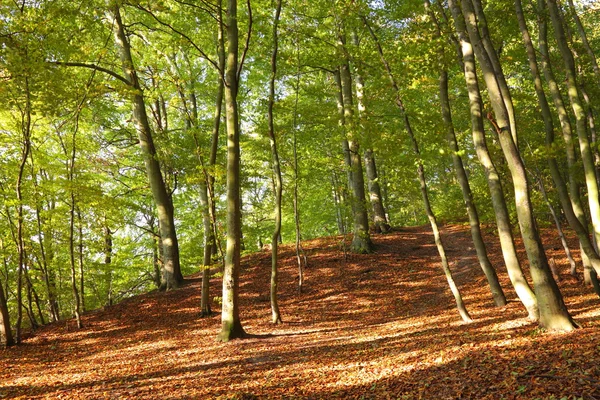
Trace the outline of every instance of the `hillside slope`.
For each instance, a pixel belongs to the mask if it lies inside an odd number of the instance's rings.
[[[506,307],[494,308],[465,226],[445,226],[442,232],[456,278],[474,323],[463,325],[457,313],[440,267],[430,231],[425,227],[407,228],[390,234],[373,236],[378,249],[373,255],[346,255],[340,248],[341,238],[326,238],[306,243],[309,259],[304,293],[296,292],[296,266],[291,247],[283,247],[280,290],[280,303],[284,325],[271,325],[268,292],[271,253],[263,252],[244,258],[241,279],[242,323],[251,337],[223,344],[214,340],[220,328],[220,316],[199,319],[200,278],[193,275],[182,289],[168,293],[152,292],[83,316],[84,329],[76,331],[73,321],[48,326],[37,331],[23,346],[0,351],[0,398],[137,399],[223,398],[227,399],[280,398],[338,399],[433,398],[554,398],[568,397],[600,398],[599,333],[600,300],[570,276],[559,242],[550,231],[545,234],[548,253],[561,268],[561,285],[569,309],[582,328],[570,334],[546,334],[525,318],[526,313],[511,290],[491,228],[486,235],[492,261],[496,266],[510,303]],[[211,297],[220,295],[220,279],[211,280]]]

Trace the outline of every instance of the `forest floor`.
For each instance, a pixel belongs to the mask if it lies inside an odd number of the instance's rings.
[[[200,275],[189,276],[184,288],[170,292],[152,292],[83,316],[84,329],[76,330],[73,321],[50,325],[38,330],[21,346],[0,351],[0,398],[103,399],[388,399],[518,399],[600,399],[600,300],[586,287],[568,275],[569,266],[554,231],[544,231],[546,251],[560,269],[560,285],[568,308],[581,328],[571,333],[546,333],[529,320],[510,286],[492,227],[485,229],[491,260],[496,266],[510,303],[504,307],[494,307],[470,241],[468,226],[448,225],[441,230],[456,279],[474,323],[462,323],[448,289],[429,227],[404,228],[387,235],[373,235],[377,249],[373,255],[344,255],[341,236],[305,242],[309,260],[304,291],[297,293],[297,269],[292,246],[283,246],[279,298],[284,324],[275,326],[270,323],[269,283],[270,252],[265,251],[243,258],[241,280],[241,318],[249,338],[223,343],[214,340],[220,328],[220,315],[199,319]],[[220,295],[220,279],[211,280],[212,296]],[[577,257],[574,240],[570,245]]]

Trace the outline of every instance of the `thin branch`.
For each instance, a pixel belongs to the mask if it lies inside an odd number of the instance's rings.
[[[131,86],[131,82],[124,77],[113,71],[94,64],[85,63],[77,62],[68,62],[52,61],[49,63],[62,66],[82,67],[91,69],[105,73],[124,83],[129,86]]]
[[[164,26],[170,29],[174,32],[188,41],[202,56],[204,58],[214,67],[219,71],[219,68],[215,61],[214,61],[187,35],[168,23],[163,21],[156,16],[153,12],[145,8],[141,5],[137,5],[137,8],[145,12],[151,16],[155,21]]]
[[[251,0],[247,0],[248,14],[248,28],[247,35],[244,48],[241,59],[239,63],[237,74],[237,81],[239,82],[241,74],[246,57],[249,47],[252,31],[253,20],[252,13]]]

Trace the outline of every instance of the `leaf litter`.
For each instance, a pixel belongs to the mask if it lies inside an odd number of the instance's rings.
[[[220,328],[220,314],[200,319],[200,273],[190,276],[182,288],[169,292],[151,292],[84,315],[82,330],[76,330],[73,321],[63,321],[38,329],[20,346],[0,351],[0,398],[23,399],[178,399],[182,398],[261,399],[600,399],[599,299],[591,289],[569,275],[569,265],[553,230],[543,230],[545,248],[559,268],[559,284],[568,308],[581,328],[571,333],[547,333],[526,318],[527,314],[510,286],[492,226],[484,230],[490,256],[509,301],[505,307],[494,307],[472,245],[467,225],[444,225],[442,232],[455,277],[474,322],[470,324],[461,323],[440,267],[430,230],[426,227],[403,228],[390,234],[372,236],[377,247],[375,254],[356,255],[343,252],[343,237],[322,238],[305,243],[310,259],[303,293],[297,292],[297,267],[292,246],[281,247],[279,298],[284,324],[271,325],[269,306],[270,252],[264,251],[243,258],[241,278],[241,319],[249,337],[223,344],[214,340]],[[211,279],[211,298],[220,295],[221,280]],[[570,236],[571,251],[579,257],[575,238]],[[526,256],[519,242],[520,256],[526,271]]]

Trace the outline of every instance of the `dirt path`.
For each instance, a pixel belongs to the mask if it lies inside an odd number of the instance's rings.
[[[270,257],[266,252],[252,255],[243,261],[241,308],[244,327],[252,337],[224,344],[214,341],[220,325],[219,315],[199,320],[200,282],[195,275],[183,289],[167,293],[150,293],[84,316],[85,329],[76,332],[73,323],[48,326],[40,330],[22,346],[0,351],[0,398],[163,399],[196,398],[244,399],[265,398],[354,399],[557,398],[600,398],[599,300],[568,275],[568,264],[552,231],[546,234],[546,247],[561,269],[562,278],[560,285],[570,311],[582,328],[570,334],[546,334],[526,319],[526,313],[511,289],[491,228],[486,235],[491,257],[510,301],[506,307],[494,308],[465,226],[445,226],[443,232],[453,270],[474,323],[466,325],[461,322],[444,279],[429,230],[423,227],[409,228],[383,236],[374,236],[377,252],[371,255],[349,255],[346,260],[340,248],[341,238],[320,239],[307,243],[311,266],[306,272],[306,290],[301,295],[296,292],[296,266],[291,247],[283,247],[280,305],[285,324],[271,326],[268,293]],[[211,281],[212,296],[220,293],[220,279]]]

